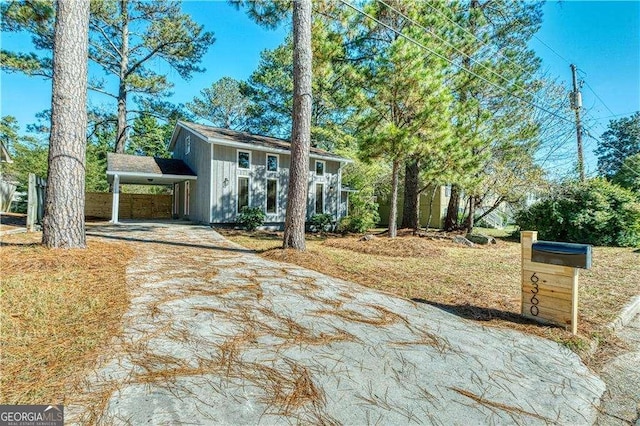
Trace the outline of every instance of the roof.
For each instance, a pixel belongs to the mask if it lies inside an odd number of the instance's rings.
[[[180,181],[196,179],[196,175],[181,159],[170,159],[142,156],[112,153],[107,153],[107,174],[110,182],[114,175],[120,175],[120,183],[161,184],[166,184]]]
[[[291,150],[291,145],[290,141],[283,139],[220,128],[194,123],[182,121],[178,121],[168,149],[172,150],[175,145],[179,127],[182,127],[195,133],[208,142],[239,147],[245,145],[249,148],[273,152],[286,152]],[[310,156],[313,158],[319,158],[338,161],[351,162],[351,160],[318,148],[310,147]]]

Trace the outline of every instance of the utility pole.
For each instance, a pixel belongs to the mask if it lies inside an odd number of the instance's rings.
[[[585,181],[585,179],[583,149],[582,134],[583,133],[580,115],[580,111],[582,106],[582,101],[581,94],[578,87],[576,73],[577,69],[576,65],[572,64],[570,66],[572,73],[573,90],[570,94],[570,98],[571,108],[575,111],[576,123],[577,146],[578,160],[578,170],[581,183]]]

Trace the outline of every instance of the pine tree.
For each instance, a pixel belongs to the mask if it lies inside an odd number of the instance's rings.
[[[124,152],[127,135],[128,105],[131,96],[154,97],[165,95],[172,85],[163,74],[158,73],[150,66],[153,61],[162,60],[183,78],[188,79],[195,72],[205,71],[197,65],[215,39],[212,33],[207,32],[187,15],[181,12],[180,2],[165,0],[147,1],[135,0],[91,1],[90,39],[89,58],[103,69],[109,77],[118,81],[116,92],[108,91],[106,81],[94,80],[90,82],[90,89],[107,95],[117,101],[117,129],[115,147],[116,152]],[[30,31],[36,49],[45,51],[45,55],[17,53],[3,50],[0,57],[3,70],[10,72],[23,72],[29,75],[51,77],[51,60],[46,54],[52,50],[53,19],[47,1],[20,1],[2,5],[3,31]]]
[[[249,122],[249,116],[247,111],[249,104],[248,98],[240,92],[240,82],[230,77],[224,77],[207,88],[203,89],[200,93],[200,97],[195,97],[191,103],[187,103],[186,107],[197,117],[208,121],[215,127],[244,131],[248,130]]]
[[[362,91],[359,134],[361,157],[370,160],[383,160],[391,163],[391,202],[389,220],[389,237],[397,236],[397,205],[400,171],[401,166],[409,159],[416,155],[437,152],[448,142],[450,93],[443,83],[446,63],[441,56],[431,54],[422,47],[383,26],[371,28],[366,22],[361,25],[363,43],[353,54],[366,59],[360,63]],[[407,19],[374,2],[367,11],[423,45],[433,45],[426,33],[418,27],[410,25]],[[403,14],[415,20],[421,19],[419,8],[394,3],[396,9],[404,9]]]
[[[48,184],[43,221],[42,243],[48,248],[86,248],[86,240],[84,224],[85,172],[87,115],[86,105],[87,91],[87,65],[89,13],[89,0],[57,1],[57,9],[54,36],[52,104],[50,141],[49,145]]]
[[[305,228],[309,166],[309,151],[311,140],[312,86],[311,5],[311,0],[295,0],[293,7],[294,51],[294,71],[293,75],[294,89],[291,148],[291,160],[289,174],[287,206],[283,242],[283,248],[291,248],[302,251],[306,249],[305,238]]]

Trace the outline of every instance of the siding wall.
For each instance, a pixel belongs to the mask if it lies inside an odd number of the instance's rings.
[[[267,179],[276,179],[278,195],[277,204],[277,210],[275,214],[267,214],[266,223],[277,223],[284,222],[286,214],[286,204],[290,162],[290,155],[279,153],[278,172],[267,172],[266,167],[267,154],[274,155],[269,153],[247,149],[251,154],[251,165],[249,170],[237,168],[237,148],[218,145],[214,145],[213,152],[213,164],[212,223],[231,223],[236,221],[237,213],[237,199],[238,177],[243,176],[249,177],[249,206],[254,207],[260,207],[266,210],[266,185]],[[335,217],[340,215],[338,201],[338,180],[339,162],[331,161],[326,161],[325,177],[315,177],[315,159],[311,159],[309,167],[309,190],[307,214],[309,219],[315,212],[315,182],[324,183],[325,197],[325,212],[331,214]],[[228,185],[223,185],[226,179]]]
[[[431,227],[442,228],[449,200],[445,193],[446,189],[445,186],[439,186],[436,190],[433,199],[432,209],[433,209],[430,222]],[[433,193],[433,187],[428,187],[421,195],[419,199],[419,222],[420,226],[426,226],[431,211],[430,206],[431,197]],[[379,225],[388,227],[390,207],[390,200],[379,200],[379,207],[378,211],[380,216],[380,221]],[[402,221],[404,193],[400,188],[398,196],[398,210],[397,225],[400,226]]]
[[[197,181],[190,181],[190,188],[189,215],[185,216],[184,207],[185,182],[180,183],[179,195],[180,199],[179,217],[187,217],[194,222],[211,223],[211,199],[209,190],[211,183],[211,145],[206,141],[200,138],[196,135],[181,128],[178,134],[173,153],[173,158],[181,159],[194,171],[197,176]],[[185,137],[190,134],[190,152],[185,155]]]

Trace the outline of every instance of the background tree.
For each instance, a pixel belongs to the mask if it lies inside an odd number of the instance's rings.
[[[526,43],[539,28],[542,16],[540,4],[504,0],[482,3],[476,0],[467,3],[456,4],[451,12],[463,31],[459,32],[457,55],[461,65],[453,82],[456,105],[454,112],[455,138],[468,149],[469,154],[478,160],[478,166],[453,187],[444,229],[456,229],[462,226],[470,233],[473,228],[477,209],[482,206],[480,197],[488,180],[492,179],[492,170],[497,167],[504,171],[509,170],[495,163],[508,159],[510,151],[531,156],[536,151],[527,145],[538,142],[539,123],[532,120],[533,107],[522,101],[532,101],[536,95],[537,80],[536,73],[539,67],[539,60]],[[466,197],[465,202],[467,208],[461,223],[459,219],[459,196],[464,189]]]
[[[353,76],[351,64],[345,60],[347,55],[340,35],[326,23],[322,15],[316,15],[312,29],[313,34],[312,43],[314,75],[312,81],[314,100],[312,107],[311,123],[312,145],[332,151],[344,146],[345,141],[352,128],[350,109],[352,105],[349,97]],[[248,108],[250,130],[260,134],[268,134],[286,139],[290,138],[293,97],[293,70],[292,39],[289,35],[282,44],[274,49],[262,51],[259,66],[241,86],[241,91],[250,101]]]
[[[200,97],[195,97],[191,103],[187,103],[186,107],[197,117],[206,120],[216,127],[242,131],[248,130],[249,126],[249,116],[247,111],[249,104],[247,97],[240,92],[240,82],[230,77],[224,77],[207,88],[203,89],[200,93]]]
[[[307,197],[309,166],[309,151],[311,140],[312,86],[311,5],[311,0],[295,0],[293,6],[293,29],[294,33],[293,74],[294,89],[292,125],[291,152],[291,161],[289,173],[288,193],[283,243],[283,248],[292,248],[298,250],[305,250],[305,226],[307,207]]]
[[[612,182],[617,184],[634,192],[640,197],[640,154],[635,154],[625,158],[621,166],[611,179]]]
[[[160,0],[151,2],[136,0],[121,0],[116,1],[97,1],[91,3],[90,39],[89,58],[103,69],[107,75],[118,82],[116,91],[110,91],[105,80],[92,79],[90,88],[114,99],[117,103],[117,126],[115,152],[124,153],[127,135],[128,103],[130,95],[145,97],[165,95],[172,85],[163,74],[157,73],[151,65],[159,61],[166,63],[183,78],[187,79],[195,72],[205,71],[197,65],[214,40],[213,33],[207,32],[187,15],[181,12],[179,1]],[[52,16],[47,11],[47,1],[24,1],[2,5],[3,31],[29,31],[32,35],[35,48],[45,51],[43,57],[33,53],[28,54],[2,51],[2,68],[7,71],[23,72],[27,74],[47,77],[51,75],[51,59],[46,55],[52,49]]]
[[[132,133],[130,137],[130,142],[127,150],[129,154],[165,158],[170,158],[171,154],[168,150],[168,146],[167,133],[163,125],[160,124],[156,118],[150,115],[139,115],[134,121],[132,127]]]
[[[359,135],[362,158],[388,161],[391,165],[391,200],[389,220],[389,237],[394,238],[397,233],[397,205],[400,170],[402,164],[421,150],[425,152],[436,151],[449,139],[449,108],[451,101],[448,90],[443,89],[445,61],[437,55],[429,55],[424,49],[384,26],[377,26],[372,29],[366,21],[360,25],[362,43],[355,54],[364,59],[360,64],[362,90]],[[408,24],[407,18],[392,12],[382,4],[372,2],[367,11],[397,30],[422,43],[432,44],[424,30]],[[421,19],[418,8],[406,9],[405,14],[415,20]]]
[[[86,240],[84,223],[85,177],[85,165],[87,114],[86,106],[87,94],[87,72],[88,34],[90,9],[89,0],[79,0],[74,2],[62,1],[57,3],[54,37],[51,131],[49,149],[48,185],[44,209],[42,243],[49,248],[86,248]]]
[[[630,116],[610,121],[606,132],[602,135],[595,152],[598,157],[598,170],[601,175],[610,178],[620,171],[623,163],[627,157],[640,154],[640,110]]]

